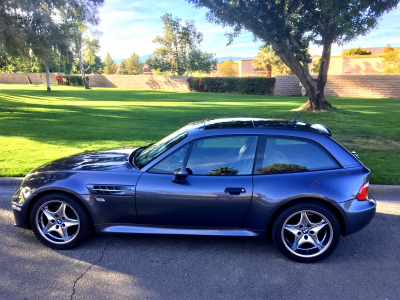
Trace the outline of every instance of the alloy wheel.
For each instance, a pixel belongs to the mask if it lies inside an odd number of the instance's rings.
[[[51,200],[46,202],[40,206],[36,213],[35,220],[37,228],[42,236],[51,243],[58,244],[64,244],[69,243],[77,237],[80,229],[80,221],[77,213],[68,203],[58,200]]]
[[[283,243],[288,250],[295,255],[300,257],[307,258],[318,256],[327,250],[332,243],[333,235],[333,228],[327,217],[318,212],[310,210],[303,210],[292,214],[284,221],[281,231],[281,236]]]

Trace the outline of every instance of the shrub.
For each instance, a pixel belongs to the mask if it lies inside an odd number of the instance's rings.
[[[205,92],[224,93],[228,92],[231,93],[256,94],[260,95],[265,94],[272,94],[275,82],[275,78],[255,77],[240,78],[230,77],[189,77],[187,80],[189,87],[189,91]]]
[[[84,86],[82,76],[76,75],[62,75],[62,78],[65,85],[80,86]],[[89,84],[89,76],[86,76],[86,79]]]

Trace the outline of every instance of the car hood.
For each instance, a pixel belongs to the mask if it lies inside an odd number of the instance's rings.
[[[117,172],[127,170],[127,169],[131,170],[135,168],[129,163],[129,157],[134,149],[124,149],[120,150],[115,150],[96,152],[83,153],[59,159],[46,164],[36,169],[34,172],[63,171],[113,171]]]

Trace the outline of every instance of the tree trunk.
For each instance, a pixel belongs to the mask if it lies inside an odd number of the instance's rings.
[[[84,70],[81,54],[79,57],[79,62],[81,70],[82,78],[85,90],[86,89],[90,89],[89,84],[86,79],[85,72],[85,68]]]
[[[26,73],[24,73],[27,79],[28,83],[28,84],[32,84],[32,82],[28,74]]]
[[[303,108],[309,108],[313,110],[322,110],[332,108],[332,105],[325,99],[324,90],[326,84],[328,71],[329,67],[331,47],[331,41],[323,45],[323,51],[321,59],[321,67],[317,79],[315,79],[311,76],[308,68],[308,64],[304,63],[302,64],[296,60],[292,53],[291,46],[289,40],[284,40],[278,43],[271,43],[276,50],[276,53],[295,74],[303,85],[308,95],[308,101],[303,106]]]
[[[272,78],[272,68],[270,64],[269,63],[266,67],[266,72],[267,70],[266,75],[266,77],[270,78],[271,76]]]
[[[51,91],[50,82],[50,74],[49,69],[50,68],[46,67],[46,77],[47,87],[47,91]]]

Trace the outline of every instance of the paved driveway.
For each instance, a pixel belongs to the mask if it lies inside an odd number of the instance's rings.
[[[0,189],[0,299],[200,299],[386,299],[400,299],[400,201],[379,201],[378,213],[370,225],[362,231],[342,239],[336,251],[327,259],[319,263],[309,265],[292,262],[280,254],[271,241],[247,238],[125,235],[97,235],[76,249],[67,251],[53,251],[39,243],[30,231],[14,227],[10,205],[10,190]]]

